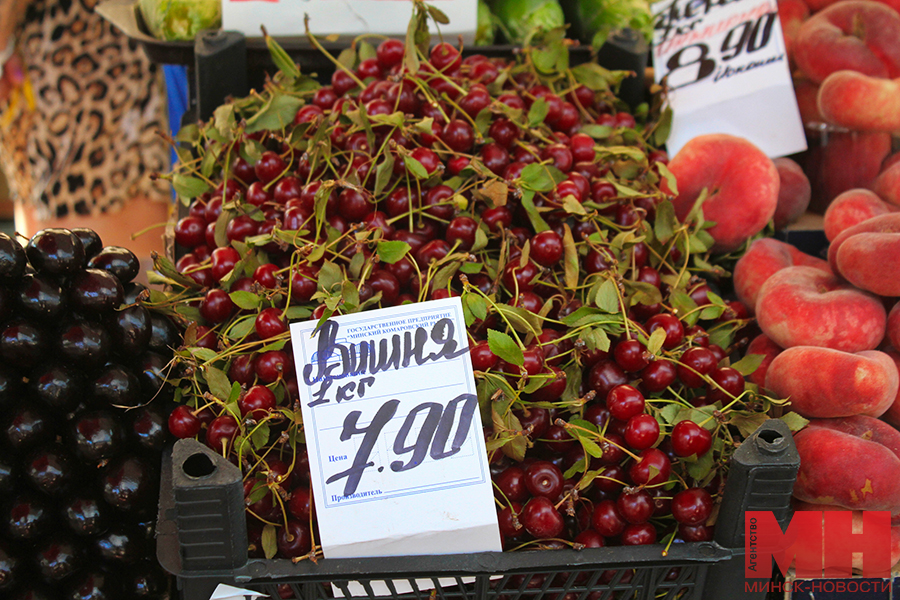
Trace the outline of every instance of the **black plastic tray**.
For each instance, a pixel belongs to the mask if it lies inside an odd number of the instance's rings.
[[[791,517],[790,498],[800,461],[788,427],[779,420],[767,420],[735,453],[718,518],[715,542],[673,545],[666,557],[658,546],[459,555],[318,560],[317,564],[307,561],[248,559],[245,550],[247,541],[240,470],[196,440],[180,440],[164,463],[161,488],[157,556],[164,569],[176,575],[182,600],[206,600],[220,582],[255,590],[286,600],[323,600],[333,597],[331,583],[349,598],[376,600],[372,584],[391,586],[397,579],[411,583],[413,593],[388,597],[421,600],[606,600],[614,598],[641,600],[712,600],[731,599],[762,600],[766,593],[745,593],[743,572],[744,512],[748,510],[771,510],[783,528]],[[605,584],[600,578],[611,569],[618,573]],[[365,591],[353,593],[348,584],[358,581]],[[416,580],[431,580],[435,590],[416,584]],[[440,585],[438,578],[451,578],[457,585]],[[462,577],[475,577],[474,583],[463,583]]]
[[[197,63],[199,58],[215,58],[216,49],[231,42],[239,36],[247,59],[241,63],[247,75],[241,82],[223,82],[235,96],[245,95],[250,88],[261,89],[267,73],[274,74],[275,68],[263,38],[247,38],[235,32],[208,31],[199,33],[195,41],[161,41],[150,35],[135,0],[103,0],[95,10],[143,49],[153,63],[185,65],[194,70],[208,69],[209,63]],[[641,36],[632,30],[625,29],[613,34],[604,46],[595,52],[589,45],[577,45],[569,48],[570,65],[576,65],[595,60],[607,69],[633,71],[635,75],[624,80],[619,91],[619,97],[633,108],[645,99],[644,73],[649,57],[649,48]],[[303,36],[278,38],[278,42],[306,74],[314,74],[320,82],[327,84],[335,69],[335,65]],[[510,45],[467,46],[462,50],[463,56],[481,54],[490,57],[512,57],[518,50],[517,46]],[[217,106],[226,99],[195,82],[196,72],[191,79],[191,104],[195,104],[198,97],[206,96],[204,104]],[[329,42],[321,40],[322,47],[335,57],[348,45],[345,41]],[[221,79],[221,72],[234,73],[234,63],[213,69],[212,78]],[[202,119],[209,118],[207,111],[199,110],[197,116]],[[241,83],[240,90],[234,83]]]
[[[105,0],[96,7],[96,11],[144,49],[151,61],[164,64],[194,65],[194,41],[162,41],[151,36],[137,4],[132,0]],[[304,36],[278,38],[279,43],[303,68],[309,66],[315,70],[314,65],[320,65],[325,69],[334,70],[333,64],[311,45]],[[248,66],[263,64],[271,65],[268,50],[263,38],[247,38]],[[510,45],[489,45],[464,47],[463,54],[482,54],[489,57],[510,57],[516,50],[516,46]],[[570,47],[570,60],[573,65],[582,63],[591,59],[591,48],[587,45]],[[343,49],[347,47],[347,43],[320,40],[323,47],[335,56]]]

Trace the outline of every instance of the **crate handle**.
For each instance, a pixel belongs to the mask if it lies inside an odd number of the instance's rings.
[[[755,444],[759,452],[763,454],[774,455],[780,455],[785,453],[790,447],[789,435],[786,436],[779,426],[774,423],[766,422],[758,430],[755,436]]]
[[[194,479],[205,479],[216,473],[217,467],[210,457],[203,453],[198,452],[188,457],[182,464],[182,470],[185,475]]]

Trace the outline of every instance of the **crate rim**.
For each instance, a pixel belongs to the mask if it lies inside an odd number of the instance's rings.
[[[613,546],[598,548],[541,550],[513,552],[486,552],[459,554],[321,559],[314,563],[308,559],[296,563],[287,559],[267,559],[249,558],[244,565],[229,570],[184,570],[181,565],[176,523],[169,517],[174,507],[171,445],[164,454],[161,478],[159,512],[157,527],[157,560],[166,571],[180,578],[206,578],[220,576],[243,582],[265,578],[272,580],[302,577],[305,582],[327,582],[335,578],[344,579],[363,576],[367,579],[427,578],[437,575],[444,577],[528,573],[537,569],[564,570],[587,570],[668,566],[708,565],[731,559],[743,550],[726,548],[714,542],[682,543],[672,544],[666,556],[662,555],[663,547],[659,544],[643,546]]]

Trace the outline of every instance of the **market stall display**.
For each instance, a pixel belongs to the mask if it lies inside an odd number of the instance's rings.
[[[251,557],[306,559],[318,556],[287,323],[397,304],[462,295],[487,444],[494,466],[500,526],[507,548],[572,547],[709,541],[730,455],[782,403],[758,394],[743,378],[756,367],[747,362],[728,365],[748,321],[742,304],[725,302],[710,286],[729,281],[710,250],[735,251],[760,230],[775,211],[778,175],[773,163],[756,149],[752,160],[769,178],[723,176],[722,192],[709,198],[709,208],[739,203],[761,185],[760,218],[707,223],[696,203],[704,179],[696,177],[697,190],[666,198],[677,187],[665,154],[655,148],[665,137],[666,115],[657,104],[635,118],[610,91],[623,76],[590,64],[568,68],[561,32],[553,32],[515,62],[476,56],[464,59],[449,43],[427,48],[428,37],[415,28],[405,44],[392,39],[342,52],[330,87],[307,79],[270,39],[281,74],[262,93],[221,106],[211,122],[183,129],[182,166],[170,177],[191,210],[174,228],[181,256],[175,264],[158,257],[157,265],[172,293],[151,297],[151,305],[181,322],[185,339],[171,380],[182,405],[170,415],[170,430],[179,438],[197,437],[244,469]],[[713,150],[673,162],[673,166],[711,158]],[[746,150],[737,139],[725,139],[721,148]],[[799,428],[805,421],[787,412],[785,422]],[[428,14],[422,8],[415,18],[421,28]]]
[[[722,134],[694,137],[670,158],[663,148],[672,122],[664,87],[655,86],[625,100],[621,95],[627,74],[595,61],[597,48],[625,26],[640,43],[651,25],[643,2],[479,1],[477,47],[432,42],[427,23],[446,20],[440,9],[417,2],[406,40],[363,35],[348,46],[311,37],[296,45],[213,32],[194,38],[200,28],[217,27],[214,7],[168,0],[105,4],[149,54],[196,65],[218,61],[217,44],[230,45],[224,72],[236,65],[259,81],[233,78],[242,93],[204,103],[206,120],[190,121],[175,138],[179,164],[167,175],[181,203],[170,256],[154,256],[153,290],[136,284],[137,257],[125,249],[105,247],[90,230],[43,230],[25,245],[0,234],[0,492],[0,594],[15,598],[207,598],[219,583],[248,587],[287,600],[377,596],[375,589],[407,583],[421,597],[543,600],[725,597],[743,586],[744,510],[771,510],[784,527],[792,510],[837,511],[900,513],[900,211],[900,166],[896,146],[900,16],[891,2],[781,0],[779,10],[799,104],[813,147],[805,156],[773,159],[745,139]],[[289,324],[457,296],[463,313],[480,415],[504,552],[448,557],[330,558],[320,542]],[[804,217],[809,206],[822,212],[829,249],[816,256],[768,236]],[[891,528],[891,561],[900,560],[900,525]],[[178,579],[175,588],[153,560],[155,533],[159,563]]]

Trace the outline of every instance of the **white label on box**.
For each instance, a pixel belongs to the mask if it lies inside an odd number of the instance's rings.
[[[309,15],[309,30],[318,37],[337,33],[345,39],[368,33],[397,37],[405,36],[408,24],[413,12],[413,3],[409,0],[223,0],[223,29],[240,32],[249,37],[261,37],[260,26],[265,26],[269,34],[275,36],[305,36],[304,15]],[[465,45],[473,43],[477,24],[477,0],[431,0],[449,19],[449,24],[440,26],[440,32],[445,40],[455,44],[458,37],[462,36]],[[436,33],[434,23],[429,22],[432,34]]]
[[[235,587],[224,584],[219,583],[208,600],[255,600],[263,598],[269,598],[269,595],[254,591]]]
[[[461,303],[458,297],[329,318],[317,332],[315,320],[290,324],[319,531],[325,558],[339,558],[463,553],[502,550]]]
[[[792,82],[775,0],[661,0],[652,5],[655,21],[653,56],[655,80],[660,83],[665,77],[671,91],[670,100],[673,111],[672,131],[667,146],[673,156],[689,140],[698,135],[714,133],[726,133],[746,138],[772,158],[806,150],[806,141]]]

